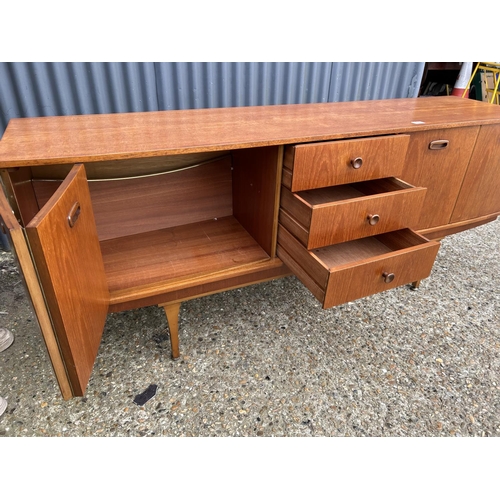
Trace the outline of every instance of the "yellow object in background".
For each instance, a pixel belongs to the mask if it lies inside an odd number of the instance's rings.
[[[478,62],[467,84],[462,97],[464,97],[468,91],[475,76],[478,71],[482,71],[481,80],[481,96],[483,101],[491,103],[500,104],[499,90],[500,76],[500,63],[496,62]]]

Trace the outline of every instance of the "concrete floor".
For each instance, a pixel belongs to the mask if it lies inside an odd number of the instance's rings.
[[[181,359],[172,362],[164,310],[154,307],[110,315],[85,398],[62,400],[38,328],[10,253],[0,251],[0,323],[15,333],[15,343],[0,355],[0,394],[8,400],[8,408],[0,418],[0,436],[500,436],[500,220],[444,239],[430,278],[423,281],[418,292],[405,286],[325,311],[297,279],[292,277],[190,301],[182,305],[180,320]],[[136,405],[132,399],[152,384],[157,385],[157,394],[143,406]]]

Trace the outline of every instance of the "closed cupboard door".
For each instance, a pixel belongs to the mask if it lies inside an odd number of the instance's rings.
[[[101,339],[109,304],[109,294],[84,166],[80,164],[74,167],[54,194],[26,227],[26,231],[43,290],[63,357],[74,396],[82,396],[87,386]]]
[[[448,224],[450,220],[478,134],[479,127],[463,127],[465,128],[432,130],[412,133],[406,157],[405,165],[401,179],[414,185],[427,188],[427,192],[418,222],[410,227],[416,230],[431,228]]]
[[[500,125],[490,125],[481,127],[473,154],[461,188],[451,220],[452,223],[500,213]]]

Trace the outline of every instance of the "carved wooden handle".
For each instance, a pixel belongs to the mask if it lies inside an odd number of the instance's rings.
[[[80,203],[78,201],[73,204],[73,205],[69,212],[67,217],[68,223],[71,228],[75,225],[80,215],[81,211]]]

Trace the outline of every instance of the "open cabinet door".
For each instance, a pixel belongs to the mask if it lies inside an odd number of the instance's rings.
[[[109,305],[109,294],[84,166],[76,164],[61,185],[50,199],[25,228],[40,280],[74,396],[83,396],[89,380],[100,343]]]
[[[13,254],[22,276],[42,333],[47,349],[63,398],[67,400],[71,398],[73,394],[54,330],[45,302],[38,278],[31,256],[25,236],[24,230],[16,218],[3,191],[0,186],[0,228],[7,237]]]

